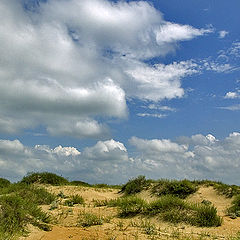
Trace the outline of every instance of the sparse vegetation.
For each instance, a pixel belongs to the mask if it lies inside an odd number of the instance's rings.
[[[76,204],[84,204],[84,200],[83,197],[77,194],[78,195],[72,195],[69,199],[64,202],[64,205],[70,206],[74,206]]]
[[[65,185],[69,184],[69,181],[63,177],[53,173],[46,172],[42,172],[40,173],[29,173],[27,176],[23,177],[22,181],[20,182],[28,184],[38,183],[41,184],[60,185]]]
[[[104,222],[104,218],[100,216],[98,216],[92,213],[81,212],[78,217],[78,225],[84,227],[88,227],[96,225],[102,225]]]
[[[198,194],[185,198],[195,192],[202,186],[206,187],[211,186],[220,194],[229,197],[234,196],[234,200],[231,207],[227,210],[227,214],[232,218],[240,217],[240,200],[239,187],[234,185],[227,185],[220,182],[216,182],[207,180],[198,181],[180,180],[147,180],[143,175],[130,180],[123,186],[115,185],[99,184],[91,185],[85,182],[79,181],[74,181],[69,183],[66,179],[54,174],[46,173],[33,173],[26,176],[18,183],[11,184],[8,180],[0,178],[0,240],[12,240],[25,233],[29,224],[34,225],[44,230],[51,230],[49,222],[51,218],[51,224],[74,224],[70,226],[88,227],[109,223],[109,229],[113,227],[114,231],[129,232],[137,238],[144,234],[147,239],[159,239],[160,235],[165,233],[161,226],[161,220],[167,222],[174,223],[166,226],[174,226],[172,230],[167,233],[166,237],[180,239],[213,239],[206,235],[204,237],[195,235],[195,237],[184,235],[185,224],[201,227],[216,227],[222,225],[222,218],[217,215],[217,210],[213,204],[217,204],[214,198],[204,195],[209,190],[204,187]],[[50,205],[48,206],[43,206],[53,217],[42,211],[39,205]],[[230,237],[226,237],[227,240],[240,239],[238,235]],[[89,198],[87,191],[89,187],[92,194],[94,195]],[[84,204],[84,208],[80,205],[73,208],[68,208],[77,204]],[[113,240],[119,233],[113,232]],[[56,196],[46,191],[46,189],[57,194]],[[196,199],[198,203],[193,204],[191,201]],[[42,187],[38,184],[50,184]],[[125,194],[116,196],[117,192]],[[96,196],[96,200],[91,200],[93,196]],[[115,191],[112,189],[120,189],[120,191]],[[109,195],[114,198],[109,200]],[[208,230],[214,232],[214,228]],[[142,190],[147,191],[139,194]],[[99,208],[90,209],[94,206]],[[211,192],[213,188],[208,188]],[[79,215],[76,222],[77,213]],[[105,207],[111,207],[109,210]]]
[[[75,181],[71,181],[70,184],[71,185],[78,186],[89,187],[93,186],[90,184],[82,181],[76,180]]]

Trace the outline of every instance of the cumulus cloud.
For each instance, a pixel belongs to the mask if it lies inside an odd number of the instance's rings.
[[[59,146],[52,148],[46,145],[37,145],[33,147],[24,146],[19,140],[0,140],[0,175],[16,181],[23,177],[27,172],[34,171],[51,171],[73,179],[83,180],[89,182],[123,183],[132,177],[143,174],[150,178],[168,178],[181,179],[185,178],[194,179],[211,179],[225,182],[235,184],[239,183],[240,153],[240,133],[234,132],[221,141],[211,134],[205,135],[199,134],[188,137],[180,137],[175,141],[168,139],[145,139],[133,137],[129,140],[131,147],[127,148],[123,143],[113,140],[99,141],[93,146],[86,147],[81,151],[74,147],[67,147]]]
[[[226,99],[231,99],[240,98],[240,91],[239,90],[236,92],[227,92],[225,96],[223,97]]]
[[[181,179],[185,177],[193,179],[213,179],[237,184],[239,180],[238,174],[240,165],[239,151],[240,135],[239,133],[233,133],[221,141],[217,139],[209,133],[206,137],[200,134],[189,137],[181,137],[175,142],[165,139],[161,139],[146,140],[133,137],[130,141],[138,150],[138,159],[142,159],[142,164],[148,166],[148,170],[147,173],[156,178],[163,177],[179,178]]]
[[[175,50],[178,42],[192,39],[207,34],[210,30],[198,29],[188,25],[182,25],[165,21],[161,13],[146,1],[130,2],[112,2],[105,0],[82,1],[72,0],[50,0],[37,5],[25,0],[25,7],[17,0],[8,1],[4,0],[0,2],[1,25],[0,56],[0,132],[14,133],[24,129],[34,128],[40,125],[44,126],[50,134],[56,136],[65,135],[79,137],[103,137],[109,130],[103,122],[97,119],[108,117],[126,118],[127,114],[126,98],[138,98],[142,100],[149,100],[158,101],[165,98],[169,99],[183,96],[184,91],[181,85],[181,78],[194,73],[194,66],[188,62],[183,62],[166,65],[160,64],[153,66],[146,65],[143,60],[159,56],[163,56]]]
[[[74,147],[64,147],[60,145],[52,149],[47,145],[37,145],[33,147],[29,147],[25,146],[18,140],[11,141],[7,140],[0,140],[0,175],[10,179],[13,181],[19,180],[22,176],[32,171],[45,171],[56,172],[72,179],[81,179],[90,182],[99,182],[103,181],[108,182],[121,181],[121,177],[124,173],[127,163],[129,162],[127,150],[123,144],[113,140],[101,141],[97,142],[94,146],[85,148],[81,151]],[[120,175],[115,177],[116,172]]]

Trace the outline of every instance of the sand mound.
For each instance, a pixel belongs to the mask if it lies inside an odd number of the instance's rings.
[[[77,205],[69,209],[67,206],[62,206],[52,211],[49,210],[49,206],[44,206],[43,209],[53,215],[57,220],[53,227],[52,231],[48,232],[44,232],[34,228],[30,228],[31,234],[27,237],[21,237],[21,240],[64,240],[68,239],[77,240],[97,239],[104,240],[119,239],[117,240],[146,239],[186,239],[186,236],[191,237],[188,239],[227,239],[231,235],[235,235],[240,229],[240,218],[236,219],[231,219],[225,215],[225,211],[231,204],[232,200],[224,196],[220,195],[211,187],[200,187],[198,191],[187,198],[186,201],[197,203],[207,200],[211,202],[217,209],[219,215],[223,218],[223,222],[222,226],[214,228],[198,228],[182,224],[174,225],[161,222],[157,217],[149,219],[141,219],[141,217],[137,217],[129,219],[121,219],[117,217],[117,212],[116,208],[98,207],[94,207],[93,200],[101,200],[114,199],[121,196],[116,189],[99,189],[85,187],[65,186],[61,186],[55,187],[51,186],[46,188],[51,192],[58,194],[60,191],[69,196],[75,194],[80,194],[84,199],[87,205],[83,206]],[[77,216],[81,211],[89,212],[109,218],[110,220],[102,225],[85,228],[77,226]],[[155,224],[157,235],[148,234],[145,227],[146,223]],[[147,190],[138,195],[148,201],[151,201],[155,199]],[[203,234],[205,238],[200,238]]]

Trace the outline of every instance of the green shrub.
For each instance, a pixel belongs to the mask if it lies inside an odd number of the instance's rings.
[[[30,199],[25,199],[20,196],[16,194],[12,194],[10,195],[2,196],[0,199],[1,210],[0,219],[0,235],[7,236],[12,236],[26,232],[26,227],[28,223],[32,224],[39,227],[43,226],[43,223],[49,223],[49,216],[45,213]]]
[[[172,209],[187,209],[188,207],[187,203],[181,199],[177,197],[170,195],[165,195],[167,196],[163,196],[157,200],[149,203],[147,208],[147,212],[145,212],[149,215],[154,215],[168,211]]]
[[[10,181],[6,180],[8,179],[0,178],[0,188],[4,188],[9,186],[11,184]]]
[[[200,205],[195,205],[192,209],[196,211],[196,214],[190,221],[191,224],[196,226],[203,227],[211,227],[213,226],[217,227],[221,225],[222,223],[222,219],[217,214],[217,209],[213,206],[211,206],[202,204]]]
[[[240,217],[240,194],[236,196],[235,197],[233,201],[232,200],[232,205],[231,207],[227,209],[227,213],[230,217],[233,213],[234,214],[236,215],[236,217]]]
[[[146,201],[138,197],[133,196],[129,196],[131,197],[121,198],[121,200],[116,202],[120,208],[120,210],[119,215],[122,217],[135,216],[135,215],[144,213],[146,211],[147,205]]]
[[[83,197],[77,194],[78,195],[74,195],[69,198],[71,199],[66,200],[64,204],[68,206],[72,206],[76,204],[84,204],[84,200]]]
[[[37,183],[42,184],[59,185],[65,185],[69,184],[68,180],[64,178],[53,173],[45,172],[41,172],[43,173],[30,173],[21,180],[22,183],[30,184]]]
[[[215,188],[217,192],[223,195],[224,195],[229,198],[233,198],[232,197],[237,195],[240,194],[240,187],[235,185],[229,185],[219,182],[217,183],[215,183],[213,187],[214,187],[214,190]]]
[[[188,203],[182,199],[172,195],[161,196],[158,200],[148,203],[139,197],[133,196],[125,197],[109,201],[105,201],[106,206],[117,206],[119,209],[119,217],[127,217],[134,216],[140,214],[147,216],[158,216],[165,221],[176,223],[185,223],[190,224],[196,226],[205,227],[220,226],[223,220],[217,215],[217,211],[215,207],[211,205],[212,206],[201,204],[192,204]]]
[[[153,187],[152,192],[152,193],[158,195],[156,196],[168,195],[172,195],[176,196],[180,198],[185,198],[191,194],[197,191],[197,185],[188,180],[183,180],[179,181],[175,180],[169,181],[171,180],[159,180],[159,182]]]
[[[128,181],[125,185],[122,186],[120,193],[125,193],[127,195],[135,194],[142,191],[143,190],[148,187],[150,183],[148,182],[150,181],[146,180],[145,176],[144,176],[141,175],[136,178]]]

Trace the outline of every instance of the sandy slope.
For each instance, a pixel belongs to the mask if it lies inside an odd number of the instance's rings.
[[[79,205],[71,208],[59,205],[58,209],[49,212],[49,206],[43,206],[44,210],[52,214],[55,218],[56,222],[53,226],[52,231],[48,232],[41,231],[36,228],[30,227],[31,234],[27,237],[22,237],[21,240],[65,240],[69,239],[76,240],[95,239],[112,240],[116,239],[120,240],[151,239],[180,239],[180,235],[182,239],[186,239],[186,235],[191,237],[191,239],[228,239],[228,236],[236,234],[240,229],[240,218],[236,219],[231,219],[225,215],[225,209],[231,205],[231,200],[217,194],[212,187],[202,187],[194,194],[187,199],[187,201],[196,202],[200,202],[205,199],[211,201],[217,209],[219,215],[223,217],[223,222],[222,226],[215,228],[199,228],[180,224],[175,226],[170,224],[164,223],[155,217],[150,219],[141,219],[141,217],[137,217],[129,219],[121,219],[117,217],[117,211],[115,208],[99,207],[94,207],[92,202],[94,199],[100,200],[116,198],[120,196],[117,192],[117,190],[107,189],[96,189],[92,188],[68,186],[60,187],[51,187],[47,190],[58,194],[61,190],[66,195],[80,194],[84,199],[86,203],[84,207]],[[94,226],[87,228],[77,227],[77,216],[82,211],[94,213],[95,214],[109,219],[109,222],[99,226]],[[146,234],[144,226],[149,221],[155,225],[157,235]],[[145,192],[140,194],[141,197],[149,201],[153,200],[149,193]]]

